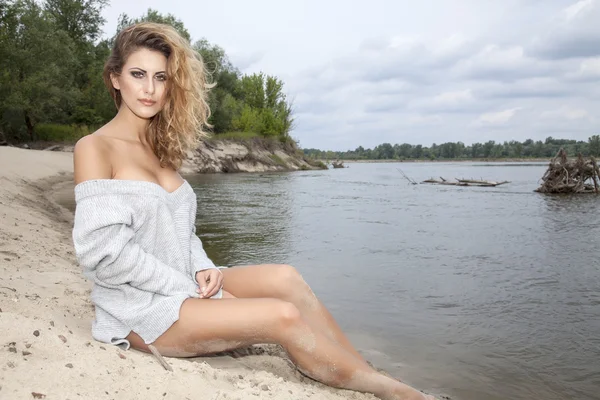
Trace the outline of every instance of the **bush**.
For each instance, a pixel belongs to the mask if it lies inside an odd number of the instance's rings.
[[[78,139],[89,134],[89,128],[85,126],[67,125],[55,124],[37,124],[34,128],[34,133],[37,140],[52,142],[64,142],[75,143]]]
[[[328,169],[328,166],[323,162],[319,160],[316,160],[308,158],[305,157],[304,160],[305,162],[314,167],[316,167],[322,169]]]
[[[257,137],[261,137],[261,135],[253,132],[242,132],[238,131],[236,132],[228,132],[222,133],[212,134],[209,139],[219,140],[222,139],[251,139]]]

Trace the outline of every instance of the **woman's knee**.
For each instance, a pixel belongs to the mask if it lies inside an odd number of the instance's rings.
[[[276,324],[278,328],[282,330],[282,332],[292,329],[297,328],[302,322],[302,317],[300,312],[298,308],[293,304],[289,302],[283,301],[278,301],[273,314],[276,319]]]
[[[293,266],[285,264],[279,264],[275,266],[274,277],[276,281],[277,287],[284,295],[289,294],[297,290],[306,286],[306,284],[300,273]]]

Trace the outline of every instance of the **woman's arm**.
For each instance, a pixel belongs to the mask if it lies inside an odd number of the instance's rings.
[[[201,241],[196,234],[196,228],[195,226],[192,228],[190,248],[191,252],[191,256],[190,269],[189,274],[195,282],[199,284],[196,279],[197,272],[203,271],[209,269],[218,269],[210,259],[207,255],[204,249]]]

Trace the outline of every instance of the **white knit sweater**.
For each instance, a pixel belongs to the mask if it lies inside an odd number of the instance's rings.
[[[195,231],[197,201],[195,192],[186,180],[175,192],[169,193],[159,185],[151,182],[129,180],[100,179],[84,181],[75,186],[76,211],[72,235],[77,258],[86,277],[93,281],[91,299],[95,306],[96,313],[92,328],[92,335],[96,340],[129,348],[129,342],[124,338],[133,330],[148,344],[153,342],[179,318],[180,306],[185,299],[198,296],[195,275],[198,271],[216,267],[207,256]],[[222,296],[220,292],[213,297]]]

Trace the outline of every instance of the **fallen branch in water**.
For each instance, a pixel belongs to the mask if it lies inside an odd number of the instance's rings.
[[[409,183],[414,184],[412,185],[417,185],[417,182],[408,177],[400,168],[397,168],[398,171],[402,174],[405,179],[409,181]]]
[[[495,181],[476,180],[472,180],[458,179],[455,178],[458,182],[470,184],[474,186],[497,186],[509,183],[508,181],[495,182]]]
[[[426,183],[442,185],[459,186],[468,186],[489,187],[493,187],[509,183],[509,181],[505,181],[497,182],[493,181],[477,180],[471,180],[459,179],[455,178],[457,182],[452,182],[448,181],[442,177],[439,178],[442,180],[431,179],[425,180],[420,183]]]

